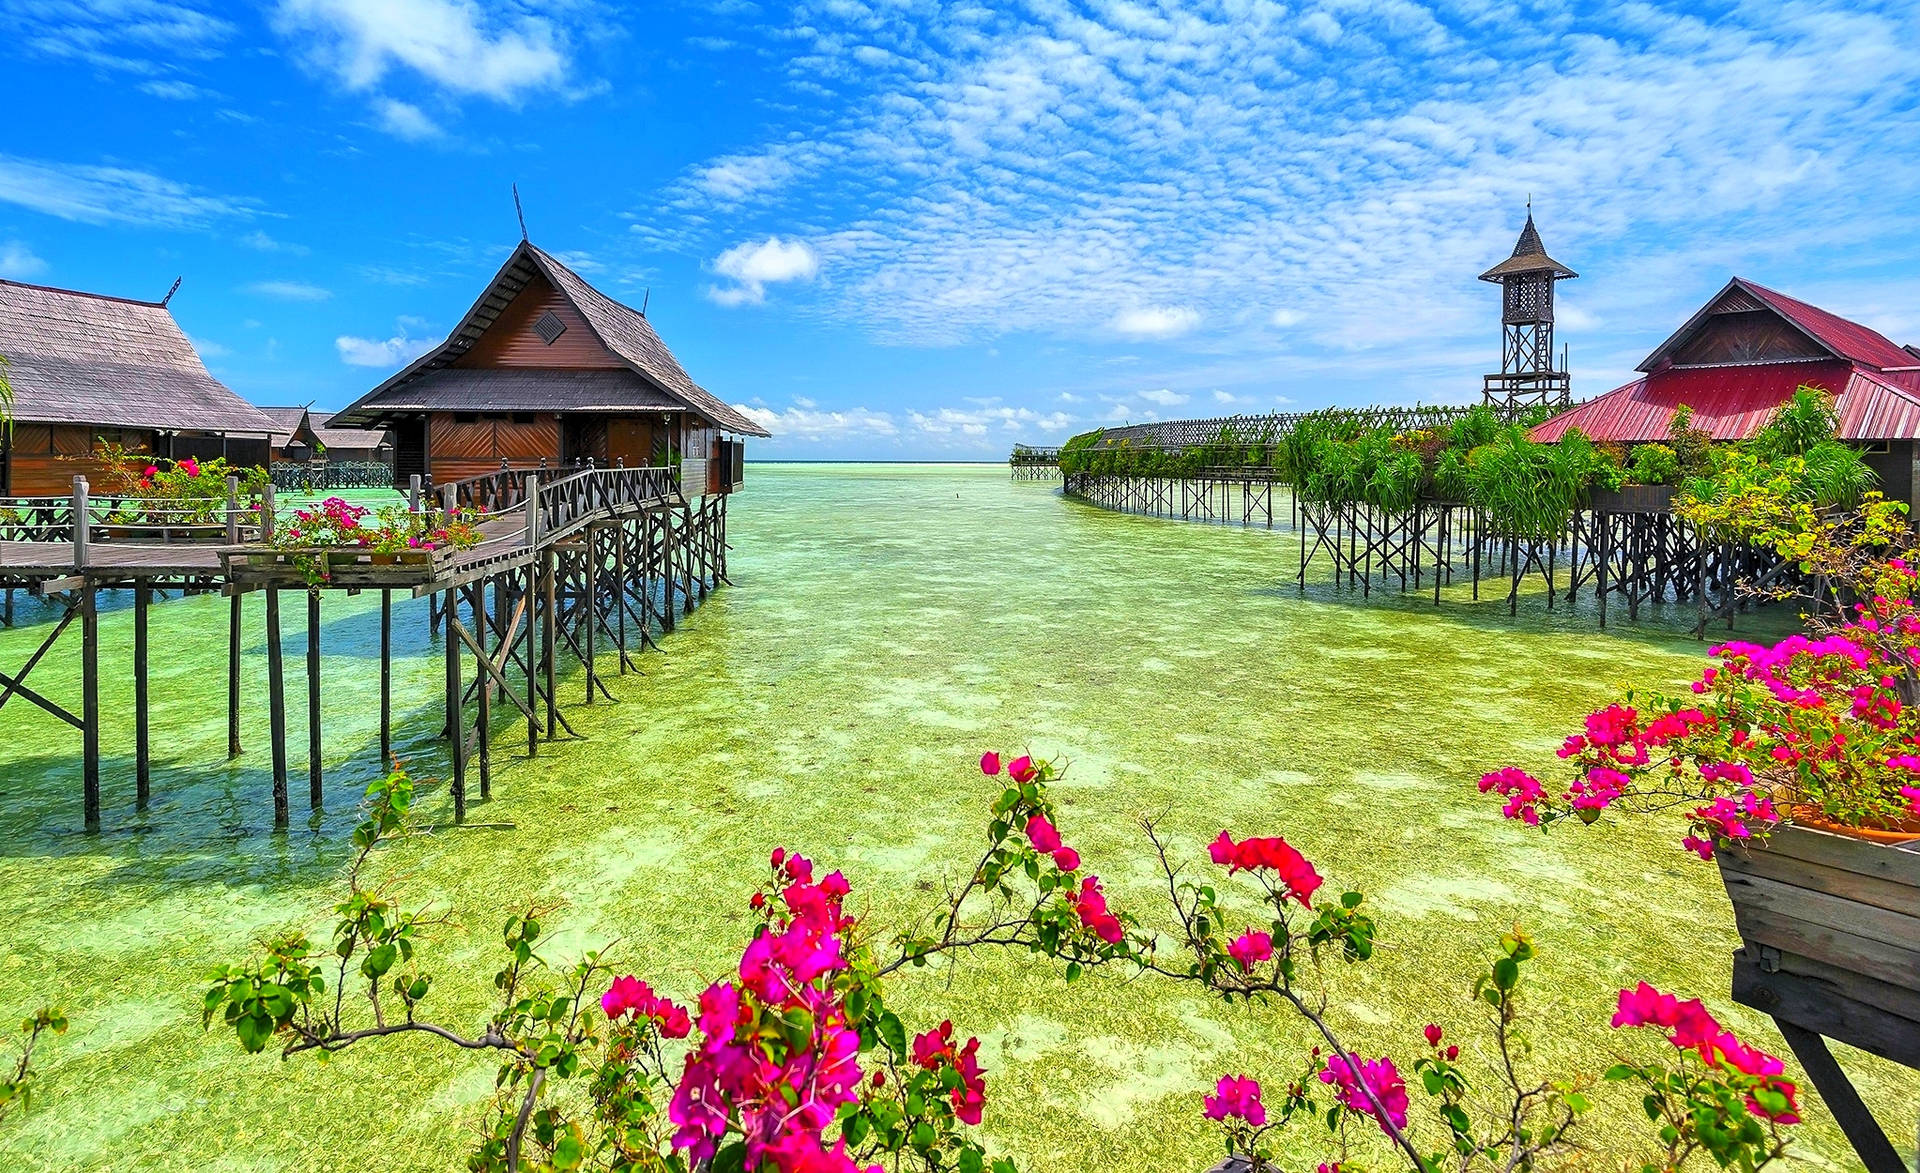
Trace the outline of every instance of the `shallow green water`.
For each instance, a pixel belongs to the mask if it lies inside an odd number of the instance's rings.
[[[973,762],[990,745],[1069,755],[1064,828],[1121,901],[1150,909],[1156,890],[1132,820],[1158,813],[1196,861],[1219,828],[1286,834],[1329,874],[1378,900],[1382,955],[1341,977],[1336,1018],[1362,1045],[1410,1059],[1430,1018],[1468,1034],[1467,980],[1497,933],[1519,919],[1540,939],[1538,1052],[1552,1067],[1599,1070],[1626,1042],[1603,1029],[1612,990],[1638,977],[1700,995],[1772,1050],[1778,1035],[1725,1000],[1732,920],[1711,868],[1689,865],[1665,827],[1543,837],[1503,823],[1472,783],[1489,766],[1514,760],[1542,767],[1579,714],[1623,687],[1671,685],[1693,671],[1702,646],[1655,624],[1599,635],[1586,618],[1451,596],[1445,605],[1293,588],[1293,536],[1111,515],[1064,501],[1047,485],[1009,485],[1004,468],[756,465],[732,515],[734,588],[723,590],[614,689],[621,703],[569,711],[585,737],[522,760],[512,721],[500,718],[495,799],[473,817],[516,825],[417,838],[387,853],[382,866],[461,921],[436,938],[441,1009],[482,1014],[504,910],[530,898],[567,900],[552,958],[616,939],[631,969],[689,996],[737,956],[743,899],[776,841],[845,868],[875,925],[896,923],[974,840],[989,793]],[[154,611],[156,799],[145,816],[132,809],[130,687],[109,671],[105,834],[79,833],[78,735],[16,700],[0,716],[0,1020],[51,997],[72,1011],[74,1031],[49,1046],[36,1108],[0,1133],[6,1169],[455,1169],[492,1067],[413,1040],[319,1064],[247,1057],[198,1025],[203,973],[272,927],[323,927],[354,799],[376,766],[375,600],[328,598],[323,641],[330,802],[286,837],[271,834],[260,614],[250,603],[246,755],[224,761],[224,602],[204,597]],[[977,961],[912,991],[921,1008],[985,1039],[991,1139],[1037,1171],[1205,1168],[1215,1150],[1197,1114],[1199,1090],[1223,1070],[1283,1079],[1306,1037],[1281,1013],[1220,1008],[1157,984],[1096,980],[1066,989],[1048,968],[1004,956]],[[397,623],[403,755],[437,776],[438,657],[419,604]],[[1871,1104],[1910,1124],[1913,1073],[1848,1053]],[[1854,1163],[1817,1106],[1802,1151],[1815,1160]],[[39,669],[34,682],[55,697],[78,697],[77,665],[63,657]],[[130,612],[103,619],[109,665],[130,663]],[[289,692],[302,697],[300,607],[288,607]],[[17,666],[40,632],[0,632],[0,665]],[[303,809],[305,737],[295,703],[295,804]],[[446,813],[435,783],[428,817]]]

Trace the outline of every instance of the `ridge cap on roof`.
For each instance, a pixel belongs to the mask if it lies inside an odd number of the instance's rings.
[[[166,300],[152,301],[95,292],[0,278],[0,285],[42,292],[46,292],[156,309],[169,310]]]

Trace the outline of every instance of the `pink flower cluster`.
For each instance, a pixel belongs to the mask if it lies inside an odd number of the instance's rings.
[[[663,1037],[674,1039],[686,1038],[691,1031],[691,1020],[686,1009],[653,992],[646,982],[630,975],[616,979],[601,1000],[602,1008],[610,1022],[631,1014],[637,1019],[650,1019],[657,1025]]]
[[[1110,912],[1098,876],[1087,876],[1083,880],[1075,900],[1075,911],[1082,924],[1099,939],[1109,944],[1117,944],[1125,938],[1124,929],[1118,918]]]
[[[962,1083],[948,1092],[957,1119],[968,1125],[980,1125],[985,1099],[984,1074],[976,1056],[980,1045],[978,1038],[969,1038],[964,1046],[955,1047],[953,1026],[950,1021],[943,1021],[939,1027],[916,1036],[912,1044],[912,1058],[915,1063],[926,1070],[937,1071],[943,1067],[952,1068],[959,1076]]]
[[[1029,755],[1022,755],[1007,765],[1008,776],[1017,784],[1023,784],[1032,780],[1038,776],[1038,769]],[[1001,754],[989,751],[981,757],[981,768],[983,775],[996,776],[1001,772]]]
[[[1683,845],[1704,859],[1712,859],[1714,838],[1730,841],[1746,840],[1753,836],[1752,825],[1757,824],[1765,830],[1781,820],[1770,799],[1751,788],[1751,774],[1743,764],[1702,764],[1700,773],[1710,780],[1736,781],[1743,778],[1747,787],[1736,794],[1719,796],[1711,804],[1694,809],[1693,816],[1694,832],[1683,839]]]
[[[1273,944],[1271,934],[1261,931],[1248,931],[1232,942],[1228,948],[1229,955],[1240,967],[1243,972],[1248,972],[1257,964],[1267,961],[1273,956]]]
[[[1267,1118],[1261,1098],[1261,1090],[1258,1082],[1246,1076],[1223,1076],[1217,1083],[1215,1093],[1203,1097],[1204,1113],[1206,1118],[1214,1120],[1239,1119],[1256,1128],[1264,1126]]]
[[[1044,814],[1037,813],[1029,817],[1025,827],[1025,832],[1030,843],[1037,851],[1051,856],[1056,866],[1062,871],[1071,872],[1077,870],[1080,865],[1080,857],[1076,851],[1063,843],[1057,830]]]
[[[1718,1023],[1697,998],[1683,1001],[1642,981],[1633,989],[1619,991],[1617,1010],[1610,1023],[1615,1028],[1649,1026],[1667,1030],[1669,1042],[1678,1049],[1695,1051],[1707,1066],[1723,1073],[1736,1073],[1758,1079],[1761,1085],[1786,1099],[1787,1109],[1775,1114],[1749,1096],[1748,1107],[1754,1114],[1784,1125],[1798,1122],[1795,1084],[1781,1077],[1785,1067],[1780,1060],[1743,1043]]]
[[[1281,837],[1249,838],[1236,843],[1224,829],[1209,847],[1212,862],[1228,868],[1229,874],[1244,870],[1259,870],[1273,873],[1289,894],[1303,906],[1311,907],[1311,897],[1324,882],[1311,863]]]
[[[815,883],[811,862],[777,848],[770,859],[779,902],[755,901],[768,922],[742,955],[736,980],[710,985],[699,1001],[700,1041],[689,1056],[668,1112],[676,1130],[672,1143],[695,1160],[711,1159],[731,1123],[745,1139],[747,1166],[787,1173],[858,1173],[841,1140],[828,1150],[822,1136],[841,1106],[857,1099],[862,1080],[857,1029],[848,1014],[836,975],[846,968],[854,921],[841,910],[849,886],[838,871]],[[806,1034],[797,1041],[788,1031],[798,1022]]]
[[[1544,788],[1537,779],[1517,767],[1505,767],[1483,775],[1479,782],[1479,789],[1483,794],[1492,790],[1508,800],[1502,811],[1504,817],[1520,819],[1529,825],[1537,826],[1540,822],[1538,803],[1545,798]]]
[[[1319,1075],[1320,1081],[1336,1088],[1340,1102],[1351,1111],[1374,1117],[1388,1133],[1387,1122],[1391,1121],[1394,1128],[1406,1128],[1409,1101],[1404,1081],[1390,1058],[1384,1057],[1377,1060],[1361,1060],[1357,1057],[1335,1054],[1328,1057]],[[1385,1117],[1373,1106],[1376,1099],[1385,1113]]]

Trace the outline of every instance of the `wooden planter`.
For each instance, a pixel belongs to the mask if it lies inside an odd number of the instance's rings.
[[[1869,842],[1806,827],[1790,826],[1777,829],[1762,847],[1722,848],[1716,855],[1744,947],[1735,957],[1733,993],[1737,1000],[1790,1023],[1910,1066],[1920,1066],[1920,843],[1892,845]]]
[[[1597,512],[1671,513],[1676,490],[1674,486],[1656,485],[1628,485],[1616,490],[1594,490],[1591,495],[1591,506]]]

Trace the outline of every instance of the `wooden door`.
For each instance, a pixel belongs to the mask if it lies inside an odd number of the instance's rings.
[[[608,420],[608,456],[611,461],[629,468],[650,466],[654,461],[655,443],[655,431],[651,419],[624,417]]]

